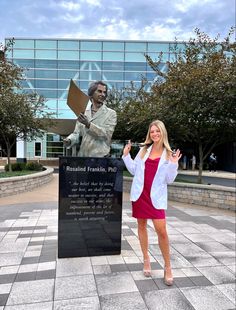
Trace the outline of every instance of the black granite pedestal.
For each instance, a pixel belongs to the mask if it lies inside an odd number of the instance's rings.
[[[113,158],[91,158],[69,157],[61,157],[59,160],[59,214],[58,237],[58,258],[89,256],[108,255],[120,254],[121,248],[122,187],[123,172],[123,164],[122,160]]]

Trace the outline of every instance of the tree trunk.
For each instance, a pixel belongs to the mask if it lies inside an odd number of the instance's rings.
[[[202,179],[203,163],[203,153],[202,144],[200,141],[198,145],[199,151],[199,170],[197,182],[200,184],[202,184]]]
[[[9,143],[6,143],[7,151],[7,162],[9,170],[9,172],[12,172],[11,160],[10,159],[11,152],[11,148]]]

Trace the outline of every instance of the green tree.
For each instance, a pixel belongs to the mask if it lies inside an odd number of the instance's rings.
[[[38,136],[43,136],[45,130],[52,125],[53,119],[52,121],[53,114],[49,113],[45,110],[46,106],[44,98],[34,93],[29,94],[22,91],[21,85],[24,69],[18,66],[6,58],[5,55],[10,49],[14,41],[10,40],[6,46],[0,45],[0,134],[6,145],[8,162],[9,166],[9,171],[11,171],[11,165],[10,158],[11,150],[17,139],[22,139],[26,141],[32,140]]]
[[[160,78],[154,84],[152,88],[149,109],[149,113],[156,118],[162,119],[167,125],[168,130],[171,136],[178,142],[187,141],[194,143],[198,146],[199,168],[198,182],[202,184],[202,177],[203,163],[208,157],[210,153],[216,146],[235,139],[236,105],[236,44],[230,41],[235,29],[230,29],[229,33],[223,41],[219,41],[219,36],[213,39],[196,29],[196,38],[182,44],[183,48],[179,50],[177,43],[174,50],[176,57],[175,61],[168,64],[169,68],[166,74],[162,73],[158,68],[159,62],[153,61],[150,57],[146,56],[147,61]]]

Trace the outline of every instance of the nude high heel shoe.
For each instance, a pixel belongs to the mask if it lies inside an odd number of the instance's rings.
[[[151,273],[150,259],[148,258],[149,259],[144,259],[144,263],[149,263],[150,268],[149,266],[149,268],[143,268],[143,273],[145,277],[151,277]]]
[[[167,277],[166,274],[167,269],[168,271],[171,270],[171,267],[164,267],[164,283],[168,286],[172,286],[174,281],[173,278],[174,277]]]

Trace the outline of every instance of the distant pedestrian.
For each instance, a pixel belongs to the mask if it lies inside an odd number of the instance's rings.
[[[192,166],[192,170],[195,170],[196,162],[196,157],[193,153],[191,160]]]
[[[217,159],[216,155],[212,152],[210,156],[209,157],[209,169],[210,173],[212,171],[216,172]]]
[[[186,170],[187,168],[187,157],[185,154],[183,157],[183,170]]]

